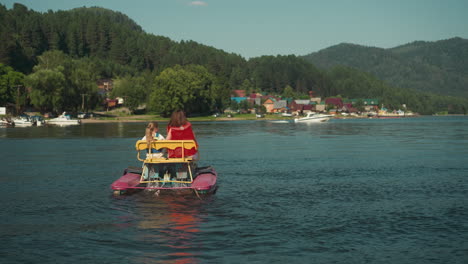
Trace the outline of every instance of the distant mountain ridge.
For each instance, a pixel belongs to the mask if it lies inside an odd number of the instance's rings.
[[[351,67],[370,73],[394,86],[445,95],[468,97],[468,40],[458,37],[433,42],[417,41],[388,49],[344,43],[330,47],[301,57],[320,68],[328,69],[340,65]]]

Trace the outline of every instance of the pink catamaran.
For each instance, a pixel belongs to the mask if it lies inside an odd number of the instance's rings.
[[[211,166],[205,167],[197,167],[196,161],[193,156],[186,156],[185,153],[197,150],[197,143],[193,140],[160,140],[149,142],[140,139],[136,144],[137,155],[137,159],[143,162],[142,168],[130,167],[124,170],[123,175],[117,180],[110,185],[114,195],[130,194],[136,191],[147,190],[152,190],[158,194],[165,194],[169,193],[178,194],[195,194],[198,196],[204,194],[214,194],[218,188],[217,183],[217,172]],[[143,160],[140,156],[143,151],[148,152]]]

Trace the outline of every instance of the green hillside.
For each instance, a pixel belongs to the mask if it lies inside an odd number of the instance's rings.
[[[349,66],[370,73],[394,86],[443,95],[468,97],[468,40],[460,38],[453,38],[434,42],[425,42],[419,41],[389,49],[376,48],[350,44],[340,44],[317,52],[302,57],[320,68],[329,69],[338,65]]]
[[[20,4],[15,4],[11,10],[7,10],[4,6],[0,4],[0,36],[3,42],[0,46],[0,62],[13,67],[15,69],[24,73],[30,73],[37,62],[37,57],[47,50],[59,50],[74,58],[92,57],[102,60],[116,71],[121,72],[103,72],[102,75],[110,75],[136,72],[146,70],[159,72],[169,66],[179,64],[184,65],[192,63],[206,65],[217,74],[227,77],[230,66],[245,61],[239,56],[190,41],[175,42],[166,37],[147,34],[132,20],[125,15],[121,13],[97,7],[87,8],[78,8],[73,10],[42,13],[36,12]],[[119,67],[110,64],[120,65]]]

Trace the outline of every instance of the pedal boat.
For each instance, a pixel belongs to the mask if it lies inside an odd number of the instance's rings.
[[[195,194],[198,196],[201,194],[214,194],[217,189],[217,172],[211,166],[198,168],[195,161],[192,156],[186,157],[184,152],[193,148],[197,149],[197,143],[193,140],[161,140],[153,141],[149,144],[144,140],[136,141],[137,159],[143,162],[142,168],[130,167],[124,170],[123,175],[117,180],[110,185],[114,195],[130,194],[134,192],[143,190],[154,191],[157,195],[164,194]],[[179,157],[171,157],[166,152],[177,151],[180,153]],[[142,152],[148,152],[145,159],[140,158]],[[154,150],[162,152],[154,154]]]

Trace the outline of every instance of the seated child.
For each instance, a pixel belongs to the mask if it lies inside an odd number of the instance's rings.
[[[154,121],[151,121],[147,126],[145,132],[145,136],[140,140],[145,140],[148,142],[148,146],[152,141],[157,140],[165,140],[164,136],[159,133],[158,123]],[[161,150],[153,149],[149,149],[148,152],[147,157],[150,158],[159,158],[163,156],[163,154]]]

